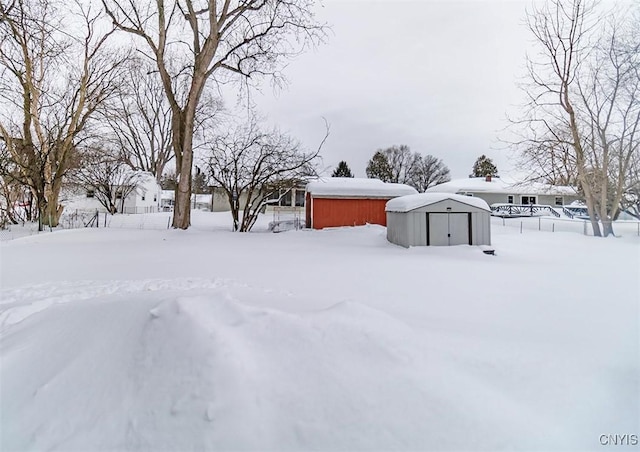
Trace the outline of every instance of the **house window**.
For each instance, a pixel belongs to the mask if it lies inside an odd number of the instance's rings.
[[[153,201],[156,202],[157,202],[157,195],[154,194],[154,196]]]
[[[555,205],[558,206],[562,206],[564,205],[563,198],[562,196],[556,196],[555,199]]]
[[[305,191],[302,189],[297,189],[295,193],[295,206],[298,207],[303,207],[305,202]]]
[[[525,205],[531,205],[536,204],[536,197],[534,196],[522,196],[522,204]]]
[[[94,198],[95,196],[95,191],[92,189],[88,190],[87,189],[86,197],[89,198]]]
[[[145,197],[146,195],[144,192],[141,196],[141,200],[144,201],[145,201]]]
[[[284,193],[280,199],[279,205],[282,206],[291,206],[292,204],[292,195],[291,190],[287,190],[285,194]]]
[[[122,199],[123,195],[122,189],[118,189],[116,192],[116,199]]]
[[[512,195],[508,195],[508,201],[506,201],[510,204],[513,204],[514,202],[514,196]]]

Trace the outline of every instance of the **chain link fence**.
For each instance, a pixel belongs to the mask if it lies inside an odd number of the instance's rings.
[[[585,235],[593,236],[593,232],[591,224],[588,220],[557,218],[539,216],[539,217],[504,218],[492,217],[492,224],[505,227],[518,228],[521,233],[528,231],[567,232],[579,233]],[[627,236],[632,235],[640,237],[640,221],[634,221],[620,220],[613,223],[613,230],[615,235],[623,235]]]
[[[76,211],[63,213],[56,228],[52,228],[45,226],[43,231],[38,231],[38,223],[7,224],[4,228],[0,229],[0,241],[6,241],[52,231],[66,229],[101,228],[144,229],[162,230],[170,228],[172,212],[154,213],[122,214],[111,215],[105,212],[94,210],[74,210]]]

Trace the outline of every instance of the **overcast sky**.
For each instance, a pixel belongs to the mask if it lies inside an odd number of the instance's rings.
[[[440,157],[450,169],[453,178],[467,177],[476,158],[484,153],[492,158],[502,173],[509,173],[513,158],[497,140],[500,130],[506,125],[505,114],[512,106],[521,103],[521,94],[517,87],[518,77],[523,76],[526,50],[532,43],[524,25],[525,1],[468,0],[464,1],[395,0],[379,1],[325,0],[323,8],[318,8],[318,18],[331,24],[332,30],[326,44],[291,61],[284,72],[291,84],[276,95],[268,85],[254,96],[259,108],[271,121],[299,138],[309,148],[317,146],[324,133],[323,116],[330,122],[331,134],[322,151],[324,167],[332,170],[340,160],[346,160],[357,177],[365,177],[366,164],[376,150],[396,144],[407,144],[412,150]]]

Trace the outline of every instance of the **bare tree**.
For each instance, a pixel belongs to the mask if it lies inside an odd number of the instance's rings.
[[[603,33],[606,39],[598,42],[593,51],[593,58],[577,82],[579,94],[579,106],[587,163],[586,172],[590,177],[586,179],[592,187],[593,204],[603,226],[603,236],[613,234],[612,220],[616,218],[627,186],[627,179],[632,161],[632,157],[640,152],[640,41],[628,42],[616,23],[609,22],[607,29]]]
[[[418,154],[417,162],[414,164],[407,183],[415,188],[420,192],[424,192],[430,187],[450,181],[450,171],[446,165],[439,159],[431,155],[427,155],[423,156]]]
[[[273,194],[292,189],[302,181],[316,175],[319,152],[329,134],[328,125],[325,136],[317,150],[313,152],[305,152],[298,141],[276,129],[267,131],[262,129],[255,118],[251,118],[248,123],[232,128],[226,133],[213,138],[208,161],[210,176],[224,191],[228,199],[233,219],[233,231],[247,232],[253,227],[261,211]]]
[[[111,31],[101,32],[104,28],[100,23],[100,13],[78,3],[68,5],[71,9],[60,12],[47,0],[14,0],[10,3],[0,2],[0,72],[0,100],[6,108],[6,115],[0,117],[0,137],[4,142],[10,158],[18,170],[16,177],[33,192],[39,212],[40,229],[44,223],[55,227],[63,210],[59,202],[60,191],[77,145],[96,110],[115,90],[114,73],[124,59],[104,48]],[[61,26],[63,14],[70,14],[81,21],[82,27],[79,31],[72,26]]]
[[[174,158],[172,146],[171,110],[155,66],[138,58],[132,58],[122,74],[120,90],[116,98],[102,110],[102,115],[112,131],[112,141],[119,150],[121,160],[133,170],[141,170],[153,174],[159,183],[166,165]]]
[[[613,234],[612,221],[615,217],[627,185],[626,181],[632,156],[638,152],[638,129],[640,118],[640,84],[638,76],[639,58],[637,33],[624,31],[629,16],[624,14],[612,15],[609,19],[598,13],[595,3],[589,0],[550,0],[542,6],[536,7],[527,15],[528,24],[541,52],[536,58],[529,57],[529,83],[526,87],[529,103],[525,118],[517,123],[526,125],[525,131],[528,137],[519,144],[527,150],[529,157],[539,157],[545,166],[565,165],[569,176],[573,170],[580,190],[584,195],[594,234],[598,236]],[[558,160],[558,152],[564,155]]]
[[[536,137],[537,130],[532,129],[526,133],[530,134],[525,141],[520,154],[519,167],[524,173],[528,173],[528,180],[547,184],[577,187],[577,171],[573,147],[570,143],[570,137],[561,124],[554,131],[555,136],[547,132],[544,136]],[[556,138],[560,136],[564,136],[561,141]]]
[[[407,183],[414,168],[418,162],[420,155],[417,153],[413,153],[407,145],[395,145],[385,149],[378,149],[368,164],[366,172],[369,178],[378,178],[384,182],[399,183]]]
[[[197,108],[208,79],[215,77],[219,82],[239,77],[246,80],[275,74],[281,59],[298,53],[309,44],[316,43],[323,35],[323,27],[315,21],[312,11],[313,0],[178,0],[102,0],[107,12],[117,27],[142,39],[147,45],[150,58],[156,62],[164,90],[172,112],[172,144],[176,159],[176,172],[179,178],[176,189],[173,228],[187,229],[190,223],[190,202],[193,158],[193,140]]]
[[[438,159],[430,155],[423,156],[417,152],[412,152],[408,145],[390,146],[386,149],[377,151],[369,162],[366,171],[368,178],[376,178],[386,182],[407,184],[414,187],[419,191],[423,191],[434,185],[449,181],[449,169]]]

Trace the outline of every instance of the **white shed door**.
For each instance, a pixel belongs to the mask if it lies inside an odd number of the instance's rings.
[[[449,213],[449,245],[469,244],[469,230],[468,213]]]
[[[448,233],[449,227],[449,220],[448,218],[449,214],[445,213],[428,213],[429,235],[429,244],[433,246],[445,246],[449,245]]]
[[[467,213],[428,213],[429,231],[429,244],[433,246],[441,246],[465,244],[469,244],[469,225]]]

